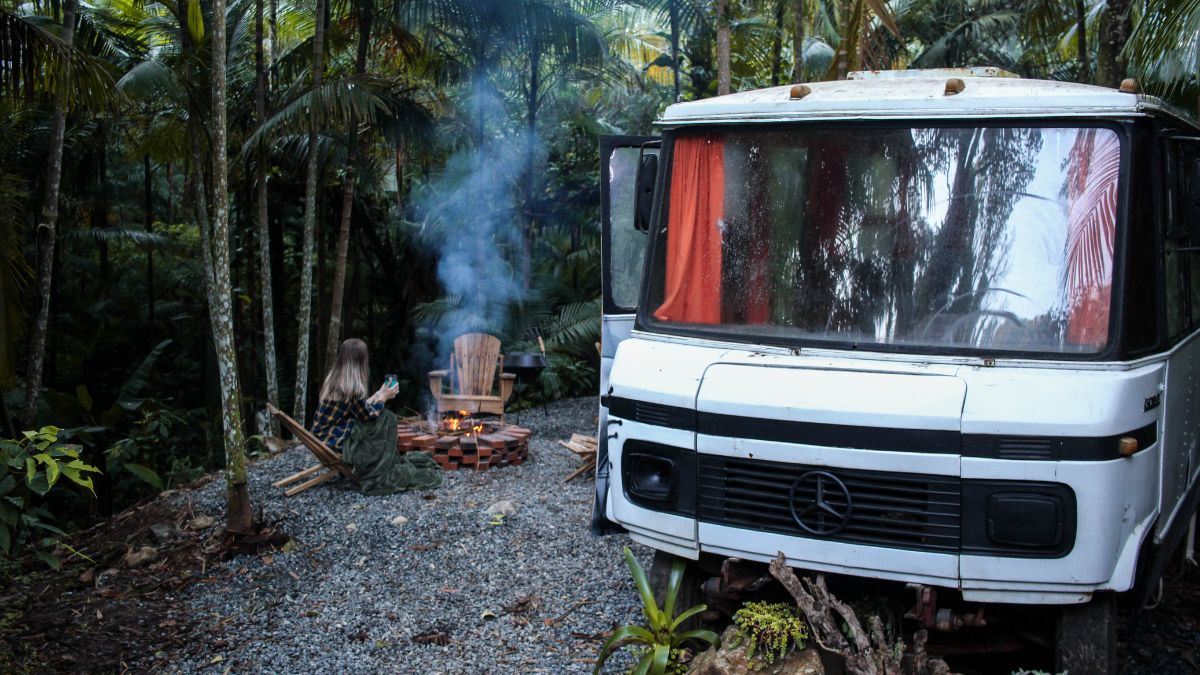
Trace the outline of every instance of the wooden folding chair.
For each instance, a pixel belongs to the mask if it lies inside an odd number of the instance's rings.
[[[342,462],[340,454],[332,450],[292,418],[268,403],[268,411],[278,419],[284,427],[314,455],[320,463],[309,468],[286,477],[273,483],[273,487],[282,487],[301,480],[308,479],[304,482],[287,490],[285,496],[292,496],[340,475],[353,482],[355,478],[349,466]],[[319,473],[324,469],[324,473]]]

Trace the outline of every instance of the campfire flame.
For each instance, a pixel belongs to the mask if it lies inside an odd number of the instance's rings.
[[[445,431],[452,433],[460,434],[470,437],[484,433],[485,424],[472,418],[470,412],[465,410],[460,410],[455,414],[450,414],[445,417],[443,421],[443,427]]]

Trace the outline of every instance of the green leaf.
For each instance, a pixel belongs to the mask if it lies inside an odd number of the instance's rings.
[[[135,476],[153,487],[160,490],[162,489],[162,483],[158,474],[148,467],[134,463],[126,463],[123,467]]]
[[[671,629],[674,630],[684,623],[686,620],[695,615],[703,612],[707,610],[707,606],[704,604],[699,604],[687,610],[674,619],[671,625]]]
[[[36,463],[31,457],[25,457],[26,478],[27,484],[31,484],[34,479],[36,471]]]
[[[32,480],[27,481],[29,488],[38,494],[44,496],[49,491],[50,487],[44,473],[38,473],[34,475]]]
[[[42,520],[35,519],[28,525],[32,528],[37,529],[60,536],[66,536],[66,533],[61,529]]]
[[[61,429],[52,425],[42,426],[38,433],[45,438],[56,439]]]
[[[640,643],[649,645],[654,643],[654,637],[645,629],[639,626],[628,625],[617,629],[603,645],[593,673],[599,673],[603,664],[615,649],[626,644],[636,644]]]
[[[668,666],[670,657],[670,645],[658,644],[653,647],[653,659],[649,671],[649,675],[665,675],[667,666]]]
[[[118,395],[117,401],[121,408],[134,412],[144,402],[137,398],[137,394],[146,386],[155,363],[172,341],[168,339],[157,344],[142,361],[122,387]],[[200,36],[195,38],[198,43],[203,37],[203,25],[199,7],[199,0],[189,0],[189,25],[198,25],[201,31]],[[196,15],[196,23],[191,22],[193,10]]]
[[[56,571],[60,570],[62,565],[61,561],[50,553],[41,549],[36,549],[35,554],[39,559],[52,569]]]
[[[660,612],[651,587],[644,571],[627,545],[622,551],[643,603],[643,612],[653,627],[658,623]]]
[[[3,479],[0,479],[0,496],[7,495],[16,485],[16,479],[11,475],[5,475]]]
[[[5,554],[9,554],[11,551],[11,534],[8,526],[4,524],[0,524],[0,548]]]
[[[718,645],[720,641],[720,637],[714,632],[710,630],[697,629],[676,634],[674,637],[674,645],[677,646],[689,641],[701,641],[713,645]]]
[[[199,0],[188,0],[187,5],[187,15],[188,29],[194,43],[198,44],[202,42],[204,37],[204,23]]]
[[[81,384],[76,387],[76,399],[83,410],[91,413],[94,402],[86,386]]]
[[[18,511],[11,505],[0,500],[0,523],[15,528],[18,520]]]
[[[50,455],[46,453],[38,453],[33,455],[34,459],[43,464],[48,464],[55,461]]]
[[[23,431],[24,437],[28,440],[35,440],[37,437],[37,433],[33,431]]]
[[[60,471],[58,462],[50,458],[46,465],[46,474],[48,485],[47,489],[52,488],[57,481],[60,475]]]
[[[65,464],[65,466],[80,471],[100,473],[100,471],[97,467],[87,464],[81,460],[76,459]]]
[[[672,564],[670,572],[662,610],[668,619],[674,615],[674,608],[677,595],[685,574],[686,564],[682,559],[675,559]]]

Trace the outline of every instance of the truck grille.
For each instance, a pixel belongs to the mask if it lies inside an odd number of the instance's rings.
[[[808,466],[701,454],[699,458],[699,519],[705,522],[823,540],[921,550],[958,552],[960,545],[961,484],[959,477]],[[851,517],[839,531],[824,536],[812,534],[802,529],[792,517],[788,494],[796,480],[809,471],[827,471],[841,480],[849,491],[852,508]],[[796,498],[799,510],[814,497],[814,489],[802,486],[797,489]],[[836,506],[845,499],[839,494],[832,497]]]

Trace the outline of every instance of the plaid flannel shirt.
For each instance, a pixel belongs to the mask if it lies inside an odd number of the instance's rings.
[[[367,404],[365,399],[359,398],[348,401],[322,400],[315,414],[312,433],[332,449],[340,450],[341,444],[349,434],[355,420],[365,421],[377,418],[384,407],[382,400]]]

